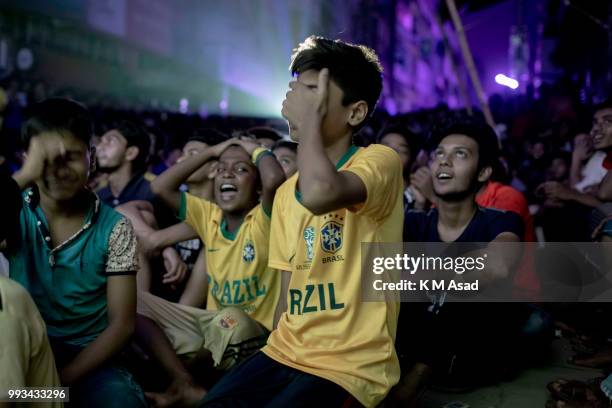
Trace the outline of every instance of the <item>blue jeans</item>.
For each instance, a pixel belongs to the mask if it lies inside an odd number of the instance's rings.
[[[351,395],[341,387],[330,381],[283,365],[268,357],[262,352],[258,352],[239,364],[226,374],[220,380],[208,393],[199,405],[200,408],[259,407],[277,408],[293,407],[339,407],[346,406],[352,399]]]
[[[115,361],[110,361],[89,373],[69,388],[69,395],[70,401],[67,407],[101,408],[112,407],[148,407],[141,387],[134,380],[130,372]],[[58,342],[50,339],[58,370],[60,370],[78,355],[82,348]]]
[[[107,407],[147,407],[142,389],[134,380],[132,376],[125,368],[117,366],[106,366],[96,369],[85,377],[75,385],[70,387],[70,407],[100,408]]]

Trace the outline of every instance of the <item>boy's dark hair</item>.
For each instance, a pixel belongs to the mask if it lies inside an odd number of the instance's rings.
[[[339,87],[343,92],[342,104],[347,105],[362,100],[366,101],[368,108],[368,118],[373,114],[382,90],[382,67],[375,52],[366,46],[347,43],[340,40],[332,40],[317,36],[310,36],[296,48],[293,51],[290,68],[292,75],[300,74],[309,70],[319,71],[324,68],[328,68],[330,77]],[[361,128],[368,120],[364,120],[357,128]]]
[[[284,140],[280,140],[276,142],[275,143],[271,149],[273,151],[278,148],[286,148],[294,152],[295,154],[297,151],[298,143],[290,141]]]
[[[393,124],[385,127],[380,131],[376,139],[377,143],[381,142],[385,135],[391,134],[393,133],[398,134],[405,140],[408,145],[410,149],[412,160],[415,160],[421,148],[422,143],[419,136],[404,126]]]
[[[228,136],[221,132],[213,128],[200,128],[195,130],[191,136],[187,140],[187,142],[196,141],[204,143],[210,146],[213,146],[222,142],[228,139]]]
[[[548,159],[548,165],[551,165],[555,159],[559,159],[563,160],[568,167],[571,165],[572,155],[572,153],[567,151],[557,149],[555,150],[549,154]]]
[[[270,139],[276,142],[282,138],[280,134],[274,129],[269,127],[261,126],[253,127],[247,130],[247,133],[251,135],[257,139],[266,138]]]
[[[69,132],[88,146],[92,137],[94,128],[92,119],[87,109],[81,104],[73,100],[62,98],[49,98],[35,105],[33,109],[32,114],[22,127],[21,137],[24,150],[28,149],[31,139],[35,136],[45,132],[55,132],[62,133]]]
[[[612,109],[612,98],[610,98],[600,103],[594,107],[593,113],[594,113],[601,110],[608,109]]]
[[[498,164],[500,152],[498,138],[494,131],[489,125],[482,121],[473,119],[462,119],[458,120],[450,120],[433,127],[427,145],[428,151],[433,151],[445,137],[453,134],[464,135],[474,140],[478,146],[478,171],[488,166],[494,167]]]
[[[149,135],[144,128],[132,122],[124,120],[122,120],[115,123],[110,129],[114,129],[122,135],[126,139],[128,147],[134,146],[138,148],[139,150],[138,156],[132,161],[132,166],[134,170],[141,170],[146,167],[149,157],[149,153],[151,145],[151,140]]]

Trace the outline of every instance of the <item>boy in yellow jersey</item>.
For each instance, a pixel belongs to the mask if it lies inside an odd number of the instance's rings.
[[[209,352],[216,366],[224,371],[263,345],[273,325],[273,319],[280,294],[280,275],[267,267],[271,209],[276,189],[284,180],[282,169],[271,152],[249,139],[231,139],[207,149],[178,163],[155,179],[151,185],[152,191],[179,213],[179,217],[196,231],[205,244],[208,281],[206,310],[169,302],[145,292],[139,292],[138,303],[137,337],[139,342],[170,374],[173,381],[165,394],[148,394],[156,406],[182,405],[187,406],[200,400],[206,391],[195,382],[177,355],[188,358],[203,354],[203,350]],[[180,185],[204,164],[214,158],[218,158],[214,183],[215,203],[179,191]],[[261,188],[261,203],[259,191],[258,184]]]
[[[382,88],[381,68],[373,51],[365,47],[311,36],[293,52],[291,71],[298,77],[291,84],[281,112],[289,124],[292,138],[298,141],[298,173],[281,186],[275,198],[270,243],[269,266],[283,271],[283,289],[287,284],[286,309],[263,349],[228,373],[207,395],[200,406],[210,407],[250,406],[283,407],[340,407],[356,402],[371,407],[381,402],[400,375],[394,344],[399,308],[399,303],[363,302],[361,298],[361,242],[401,242],[403,215],[402,197],[403,187],[401,163],[397,154],[387,146],[375,145],[361,149],[351,144],[353,134],[362,127],[374,109]]]

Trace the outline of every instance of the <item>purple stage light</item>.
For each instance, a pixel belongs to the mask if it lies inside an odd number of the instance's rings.
[[[227,100],[226,99],[222,99],[219,104],[219,109],[224,113],[228,110],[229,104]]]
[[[497,74],[495,77],[495,81],[499,84],[507,87],[513,89],[517,89],[519,86],[519,82],[515,79],[509,77],[503,74]]]
[[[180,113],[185,114],[188,112],[189,108],[189,102],[187,98],[181,98],[179,102],[179,109]]]

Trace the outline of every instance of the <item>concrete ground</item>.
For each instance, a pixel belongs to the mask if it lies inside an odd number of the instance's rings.
[[[552,345],[551,357],[549,363],[523,370],[513,381],[500,383],[494,386],[485,387],[468,393],[460,394],[451,394],[428,390],[419,402],[419,408],[441,408],[452,402],[459,402],[466,405],[448,405],[454,408],[543,408],[549,396],[546,385],[555,379],[562,378],[584,380],[601,376],[601,371],[574,366],[567,363],[567,358],[572,355],[569,343],[565,340],[555,340]]]

